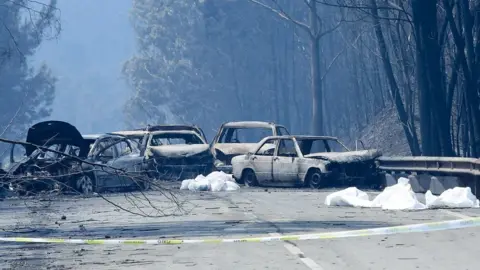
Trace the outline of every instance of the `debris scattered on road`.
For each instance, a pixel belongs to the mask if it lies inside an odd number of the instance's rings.
[[[372,207],[376,207],[381,208],[385,210],[418,210],[427,209],[426,205],[420,203],[411,187],[410,183],[408,178],[403,178],[403,177],[398,180],[398,183],[392,186],[386,187],[372,202]]]
[[[454,187],[456,188],[446,190],[439,196],[433,195],[429,189],[425,194],[426,204],[428,208],[480,208],[480,202],[472,192],[470,187],[463,188],[461,187]]]
[[[214,192],[227,191],[235,191],[241,188],[237,184],[231,174],[227,174],[221,171],[214,171],[206,176],[202,175],[198,175],[195,179],[191,179],[183,180],[180,188],[181,190],[200,191],[210,191]]]
[[[349,187],[349,188],[333,193],[327,196],[325,200],[325,204],[329,206],[344,206],[365,207],[371,207],[371,203],[368,194],[360,190],[355,187]]]
[[[409,179],[401,177],[395,185],[388,187],[371,201],[367,193],[360,190],[355,187],[351,187],[328,195],[325,200],[325,204],[329,206],[347,206],[371,208],[381,208],[385,210],[420,210],[430,208],[480,208],[480,201],[473,195],[469,187],[465,188],[457,187],[445,191],[439,196],[435,196],[428,190],[425,196],[426,198],[426,205],[420,202],[413,191],[409,182]]]

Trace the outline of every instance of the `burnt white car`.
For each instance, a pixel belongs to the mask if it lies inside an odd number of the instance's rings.
[[[253,150],[259,141],[268,136],[276,136],[291,135],[284,126],[276,124],[272,122],[252,121],[243,121],[239,122],[229,122],[222,124],[217,134],[211,144],[211,150],[216,160],[216,169],[229,173],[232,171],[231,160],[234,156],[245,154]]]
[[[247,186],[255,186],[259,185],[270,186],[304,186],[314,188],[320,188],[329,186],[350,185],[353,181],[357,184],[375,187],[380,184],[375,163],[375,159],[380,156],[381,152],[375,149],[371,150],[351,151],[335,137],[319,136],[287,136],[269,136],[260,141],[253,151],[247,154],[237,156],[232,159],[233,177]]]

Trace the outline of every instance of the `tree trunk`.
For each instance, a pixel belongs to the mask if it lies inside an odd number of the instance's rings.
[[[420,155],[420,150],[418,142],[413,135],[408,127],[408,116],[405,109],[402,99],[400,95],[398,85],[395,78],[391,64],[384,37],[379,18],[376,2],[376,0],[370,0],[371,6],[371,11],[373,15],[373,21],[375,32],[377,39],[379,49],[381,54],[384,67],[390,86],[391,94],[398,113],[398,115],[408,142],[412,156]]]
[[[431,0],[411,0],[413,15],[417,53],[417,79],[420,98],[420,119],[421,135],[423,155],[441,155],[454,156],[451,140],[450,127],[450,116],[447,112],[445,86],[442,82],[443,74],[441,73],[440,62],[441,55],[438,40],[437,11],[437,1]],[[437,139],[440,149],[434,144]]]
[[[317,35],[318,31],[317,8],[317,4],[315,0],[310,3],[310,28],[312,35],[310,38],[311,52],[311,79],[312,101],[312,135],[324,135],[323,125],[322,90],[322,86],[320,68],[320,41]]]

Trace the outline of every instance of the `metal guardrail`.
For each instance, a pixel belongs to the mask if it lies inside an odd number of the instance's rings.
[[[480,176],[480,159],[470,158],[448,157],[381,157],[376,160],[378,168],[382,171],[389,172],[407,172],[438,173],[452,175],[467,175]]]

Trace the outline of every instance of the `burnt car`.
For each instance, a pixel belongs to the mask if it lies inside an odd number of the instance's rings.
[[[84,140],[84,141],[88,146],[89,151],[90,151],[94,144],[97,140],[97,139],[106,134],[86,134],[82,136]]]
[[[9,166],[6,170],[9,186],[21,195],[36,191],[44,190],[57,189],[67,187],[74,181],[77,176],[73,168],[81,163],[82,159],[86,158],[88,151],[88,147],[79,131],[71,124],[61,121],[45,121],[33,125],[28,131],[26,141],[27,144],[13,144],[10,153],[10,162]]]
[[[164,180],[181,180],[193,178],[200,174],[206,175],[213,171],[214,167],[214,159],[209,148],[209,144],[205,141],[204,137],[200,136],[196,131],[189,130],[163,131],[150,132],[145,139],[144,143],[146,150],[146,158],[150,160],[149,167],[153,177]]]
[[[179,125],[157,125],[149,128],[130,131],[118,131],[113,133],[127,137],[140,143],[142,149],[145,149],[144,155],[147,160],[148,168],[148,175],[153,178],[164,180],[182,180],[195,177],[200,174],[207,174],[214,170],[213,161],[213,156],[209,149],[209,147],[202,130],[195,126]]]
[[[233,177],[248,186],[264,185],[279,186],[304,186],[312,188],[319,188],[354,184],[375,187],[380,186],[380,181],[375,164],[375,159],[381,155],[380,151],[374,150],[351,151],[335,137],[319,136],[269,136],[260,141],[253,151],[245,155],[236,156],[232,159]]]
[[[191,131],[196,132],[205,142],[209,142],[208,141],[203,130],[199,127],[195,125],[177,124],[172,124],[168,125],[167,124],[163,125],[149,125],[146,127],[138,130],[142,130],[150,132],[161,131]]]
[[[241,122],[229,122],[222,124],[217,134],[214,138],[211,144],[211,150],[216,160],[216,168],[229,173],[232,171],[231,161],[233,157],[247,153],[257,146],[257,143],[267,136],[281,136],[290,134],[288,130],[283,126],[271,122],[253,121],[243,121]]]
[[[75,182],[75,189],[85,194],[90,194],[94,192],[101,192],[107,190],[136,189],[147,190],[151,187],[151,183],[146,172],[146,166],[144,154],[139,143],[125,136],[107,133],[103,135],[84,135],[85,141],[87,141],[90,149],[85,161],[78,170],[82,173]]]

